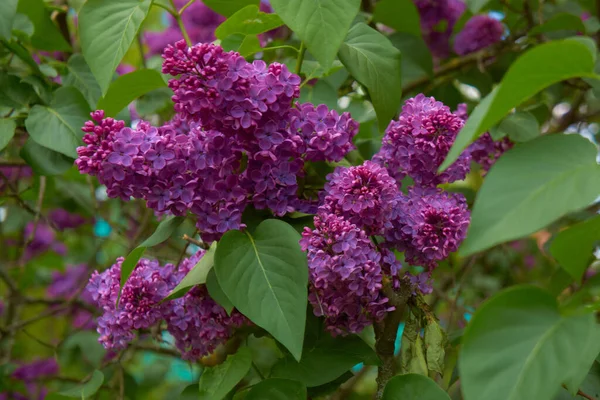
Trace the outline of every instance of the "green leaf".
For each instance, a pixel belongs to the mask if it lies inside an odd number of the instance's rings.
[[[147,248],[155,246],[169,239],[176,229],[185,219],[185,217],[175,217],[168,217],[161,221],[154,233],[138,246],[130,252],[123,262],[121,268],[121,288],[126,283],[141,257]]]
[[[501,82],[474,110],[457,137],[447,157],[440,167],[441,172],[455,161],[468,144],[489,129],[514,108],[541,90],[555,83],[574,77],[594,77],[595,53],[592,53],[587,45],[580,41],[572,39],[563,40],[545,43],[537,46],[520,56],[510,67],[504,76]]]
[[[33,35],[31,37],[31,43],[36,49],[50,51],[68,51],[72,48],[62,35],[59,29],[54,23],[50,17],[50,13],[43,0],[19,0],[17,11],[27,16],[33,24],[35,28]]]
[[[449,395],[445,392],[431,379],[425,376],[417,374],[407,374],[393,377],[387,384],[384,390],[382,400],[450,400]]]
[[[597,147],[580,135],[570,135],[556,134],[541,137],[517,146],[503,155],[490,170],[477,196],[473,209],[468,234],[460,249],[460,254],[465,256],[483,250],[500,243],[525,236],[533,233],[565,215],[585,207],[594,201],[600,191],[600,167],[596,162]]]
[[[154,70],[146,69],[142,69],[120,76],[111,83],[107,92],[98,102],[97,108],[104,110],[106,115],[114,117],[130,103],[142,95],[154,90],[167,86],[160,73]]]
[[[599,330],[593,314],[589,314],[564,316],[560,314],[556,300],[553,296],[539,288],[527,286],[520,286],[506,290],[491,298],[478,309],[467,327],[462,340],[462,349],[459,355],[459,369],[461,373],[461,385],[465,400],[508,400],[551,399],[559,390],[562,383],[573,378],[575,371],[565,366],[577,365],[588,349],[587,345],[591,340],[600,341]]]
[[[270,333],[289,350],[296,359],[300,359],[302,348],[306,315],[308,272],[306,256],[299,247],[300,236],[294,228],[282,221],[272,219],[261,222],[252,236],[249,232],[229,231],[221,239],[215,255],[215,270],[220,286],[236,308],[253,322]]]
[[[321,65],[326,69],[330,67],[360,7],[360,0],[271,0],[270,4],[281,18],[298,36],[305,44],[310,52]]]
[[[245,398],[245,400],[305,400],[307,397],[307,389],[302,383],[294,380],[270,378],[255,384]]]
[[[554,239],[551,244],[550,249],[551,254],[568,273],[577,281],[581,280],[585,271],[589,267],[593,252],[600,238],[600,216],[596,216],[560,232]]]
[[[85,399],[90,397],[96,393],[102,385],[104,381],[104,376],[102,372],[95,369],[90,380],[84,384],[78,385],[70,389],[59,392],[59,394],[68,397],[74,398]]]
[[[225,51],[235,51],[239,52],[242,56],[246,57],[255,53],[262,51],[261,45],[257,35],[246,35],[237,33],[239,34],[234,34],[227,37],[221,41],[221,45]]]
[[[374,20],[396,30],[398,32],[402,32],[407,33],[419,38],[421,37],[420,17],[416,7],[412,0],[383,0],[376,3],[373,16]]]
[[[18,37],[22,34],[26,39],[28,43],[35,30],[35,27],[31,21],[25,14],[17,13],[14,17],[12,27],[12,31],[14,35]]]
[[[218,282],[216,274],[213,267],[207,275],[206,284],[207,289],[211,298],[220,305],[224,308],[228,315],[230,315],[234,307],[229,299],[222,289]]]
[[[2,44],[21,59],[24,62],[31,67],[32,71],[42,77],[44,77],[39,65],[37,63],[33,58],[29,51],[21,44],[15,41],[11,41],[9,42],[3,41]],[[30,77],[29,76],[22,79],[24,80]]]
[[[193,286],[206,283],[208,274],[214,264],[214,256],[218,242],[214,241],[209,248],[198,262],[164,300],[169,300],[184,296],[189,290]]]
[[[405,86],[419,79],[433,75],[433,63],[431,54],[426,44],[422,38],[409,34],[401,32],[397,32],[388,37],[392,44],[402,53],[402,64],[401,68],[402,74],[402,85]]]
[[[470,11],[474,14],[478,13],[478,12],[486,6],[491,0],[466,0],[467,5]]]
[[[4,0],[0,2],[0,38],[7,40],[7,41],[11,39],[11,32],[14,20],[16,15],[17,9],[18,0]]]
[[[90,109],[88,103],[79,91],[72,87],[62,87],[54,92],[54,98],[49,106],[36,105],[31,110],[29,115],[25,121],[26,128],[32,139],[43,146],[73,158],[77,157],[76,147],[83,145],[81,128],[89,118]]]
[[[68,74],[64,81],[64,86],[73,86],[81,92],[88,102],[92,109],[96,109],[96,106],[101,96],[101,90],[91,70],[87,64],[84,57],[80,54],[73,54],[69,59],[67,63]]]
[[[4,106],[10,108],[20,109],[20,108],[28,105],[37,99],[36,93],[30,85],[24,82],[17,76],[5,74],[0,71],[0,106]]]
[[[203,3],[214,11],[226,17],[229,17],[234,14],[241,9],[247,6],[252,5],[258,6],[260,4],[260,0],[202,0]]]
[[[563,381],[567,389],[573,395],[575,395],[586,379],[589,371],[593,368],[597,357],[600,352],[600,325],[596,324],[595,329],[589,336],[587,341],[584,346],[581,357],[569,366],[570,376]],[[596,379],[597,381],[600,377],[599,375]]]
[[[73,159],[69,158],[62,154],[49,149],[38,144],[30,137],[20,151],[20,155],[27,163],[31,167],[35,173],[46,176],[61,175],[73,166]]]
[[[258,6],[254,5],[250,5],[238,11],[217,27],[215,31],[215,36],[219,39],[223,39],[234,34],[255,35],[269,31],[284,24],[279,15],[260,12]]]
[[[425,350],[423,344],[423,340],[420,334],[420,327],[418,319],[411,313],[405,325],[401,340],[400,355],[401,372],[404,374],[409,373],[413,373],[427,376],[428,372],[428,369],[426,361]]]
[[[586,30],[584,23],[580,17],[569,13],[558,13],[550,18],[542,24],[534,27],[527,33],[531,36],[534,36],[543,33],[565,30],[569,30],[577,32],[585,32]]]
[[[355,335],[344,337],[333,338],[321,329],[318,338],[311,340],[308,331],[300,363],[295,360],[289,355],[279,361],[273,368],[271,376],[296,380],[302,382],[308,387],[316,387],[332,381],[340,377],[354,366],[362,362],[368,365],[379,364],[379,359],[375,353],[362,339]]]
[[[83,54],[101,89],[102,94],[106,94],[114,72],[132,43],[142,23],[148,13],[153,0],[88,0],[82,8],[79,16],[80,38]]]
[[[327,105],[331,109],[338,109],[337,96],[337,92],[327,81],[320,79],[313,85],[304,85],[301,90],[299,102],[302,103],[308,102],[316,105],[323,104]]]
[[[220,400],[224,398],[250,370],[252,361],[251,351],[246,347],[242,347],[234,355],[229,355],[224,363],[211,368],[204,369],[199,381],[199,400]]]
[[[340,48],[339,57],[352,76],[365,86],[368,90],[370,98],[376,112],[380,130],[384,130],[397,113],[402,99],[402,83],[401,78],[402,58],[400,53],[385,36],[363,23],[358,23],[351,28],[344,42]]]
[[[447,341],[445,332],[442,329],[437,321],[433,320],[428,322],[424,329],[424,341],[426,352],[426,359],[428,370],[437,372],[443,375],[445,356],[445,348]]]
[[[96,367],[99,366],[106,355],[106,351],[102,345],[98,341],[99,334],[94,331],[79,331],[66,338],[60,347],[60,353],[61,355],[71,351],[79,351],[78,357],[82,358],[87,362]]]
[[[0,119],[0,152],[9,144],[13,137],[15,133],[16,125],[15,121],[10,119]]]
[[[502,137],[507,136],[514,142],[526,142],[540,136],[540,128],[537,119],[529,112],[522,111],[511,114],[502,120],[499,125],[490,132],[495,140],[497,140]]]
[[[184,388],[184,389],[179,396],[178,400],[197,400],[198,398],[198,385],[194,384],[193,384]]]

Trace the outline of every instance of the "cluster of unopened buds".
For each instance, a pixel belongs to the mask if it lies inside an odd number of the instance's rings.
[[[174,77],[170,82],[176,114],[170,122],[158,128],[142,121],[133,129],[96,111],[83,128],[85,146],[79,148],[76,163],[82,173],[97,176],[112,197],[144,199],[158,214],[195,215],[201,238],[206,242],[217,240],[228,230],[243,229],[242,214],[247,206],[270,210],[275,217],[296,211],[314,214],[315,230],[305,229],[300,246],[307,252],[310,278],[309,299],[316,315],[325,317],[327,329],[334,334],[356,333],[393,309],[383,291],[384,275],[396,290],[402,280],[397,252],[404,252],[404,262],[426,269],[422,276],[410,276],[418,290],[429,292],[428,278],[438,262],[457,249],[466,234],[470,215],[463,195],[444,192],[436,185],[466,178],[472,160],[481,160],[486,168],[490,166],[490,153],[497,154],[497,145],[487,137],[473,145],[444,173],[436,173],[467,118],[463,105],[454,113],[441,103],[421,95],[407,101],[398,120],[389,123],[380,151],[369,161],[355,167],[336,167],[319,196],[304,191],[300,181],[306,176],[306,164],[314,161],[339,162],[354,148],[352,141],[359,127],[347,112],[341,114],[322,105],[298,104],[300,78],[280,63],[248,62],[240,55],[212,44],[200,44],[188,48],[182,40],[164,50],[163,72]],[[160,267],[157,261],[141,260],[124,286],[118,304],[121,259],[106,272],[94,274],[87,289],[104,314],[97,322],[102,341],[108,348],[122,348],[135,337],[135,332],[164,322],[185,358],[199,358],[209,353],[248,320],[236,311],[230,315],[209,297],[204,287],[196,287],[181,299],[161,302],[203,254],[202,250],[178,267],[170,264]],[[404,178],[410,177],[415,185],[402,188]]]

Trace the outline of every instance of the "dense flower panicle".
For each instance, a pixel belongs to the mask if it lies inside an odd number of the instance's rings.
[[[47,290],[47,297],[53,299],[69,299],[78,294],[81,301],[87,304],[93,305],[94,303],[91,293],[85,290],[79,294],[81,288],[83,283],[89,278],[89,274],[87,270],[87,266],[82,264],[75,266],[68,266],[64,272],[56,271],[52,271],[52,281]],[[72,321],[74,326],[79,329],[94,329],[96,326],[93,319],[93,315],[87,310],[79,308],[75,308],[72,313]]]
[[[434,56],[438,58],[446,58],[450,53],[450,46],[449,39],[453,30],[454,26],[466,9],[466,4],[461,0],[414,0],[416,6],[420,16],[421,27],[423,32],[423,37]]]
[[[340,335],[359,332],[374,321],[380,321],[387,312],[394,309],[388,303],[388,299],[381,293],[382,281],[381,255],[363,231],[353,224],[334,214],[325,214],[314,217],[315,229],[305,228],[300,243],[303,250],[307,252],[308,258],[310,287],[309,294],[309,301],[313,307],[315,315],[325,317],[326,329],[334,335]]]
[[[159,302],[169,294],[170,289],[166,277],[172,273],[174,267],[170,265],[161,268],[158,262],[145,259],[139,261],[128,280],[123,287],[118,307],[116,303],[119,291],[121,265],[124,260],[121,256],[112,267],[100,274],[96,271],[92,276],[87,288],[96,304],[104,310],[104,314],[98,319],[98,331],[100,335],[100,342],[108,349],[123,349],[134,337],[134,330],[150,327],[162,319],[166,306]]]
[[[448,183],[465,178],[470,168],[470,153],[464,152],[453,164],[440,174],[436,172],[446,157],[458,133],[465,123],[460,115],[451,112],[449,108],[433,98],[420,94],[415,97],[407,100],[397,121],[392,121],[386,130],[380,151],[374,156],[374,160],[387,168],[390,174],[400,183],[407,174],[420,186],[433,186],[443,183]]]
[[[172,301],[169,305],[169,310],[165,317],[168,330],[174,337],[176,346],[185,360],[193,360],[201,358],[212,353],[218,345],[225,343],[232,335],[235,329],[250,323],[242,314],[235,310],[229,316],[223,307],[210,298],[205,286],[196,286],[183,297]]]
[[[508,137],[504,137],[498,141],[494,141],[490,134],[486,132],[469,147],[469,150],[473,160],[481,166],[481,167],[485,174],[499,158],[503,154],[514,146],[514,143]]]
[[[340,216],[364,230],[367,235],[381,235],[389,226],[389,216],[395,204],[398,193],[398,186],[393,178],[389,176],[386,169],[371,161],[366,161],[362,165],[354,167],[337,167],[332,174],[328,175],[325,187],[325,193],[323,211]]]
[[[498,42],[501,40],[504,32],[504,27],[501,22],[487,15],[477,15],[469,19],[461,31],[456,36],[454,44],[454,51],[459,55],[464,55],[478,51]]]
[[[385,233],[386,245],[404,251],[406,260],[409,264],[426,267],[430,271],[437,266],[437,262],[446,258],[452,252],[456,251],[465,237],[470,220],[470,216],[465,199],[462,194],[445,192],[440,189],[411,187],[407,195],[401,194],[391,217],[392,227]]]
[[[249,63],[237,52],[226,52],[219,46],[211,44],[197,44],[189,49],[184,41],[179,41],[174,46],[168,45],[163,52],[163,73],[178,77],[169,81],[169,86],[174,92],[175,111],[188,121],[200,121],[205,129],[215,129],[228,134],[237,132],[251,134],[258,127],[273,119],[278,120],[287,113],[293,99],[299,96],[300,79],[297,75],[290,73],[284,65],[276,63],[269,65],[259,60]]]
[[[100,342],[108,349],[123,349],[135,336],[135,330],[146,329],[163,320],[167,322],[167,329],[175,338],[177,347],[185,359],[198,359],[211,353],[219,345],[231,337],[234,329],[249,324],[248,320],[235,309],[229,317],[224,309],[210,298],[205,288],[196,287],[180,298],[161,303],[183,278],[197,263],[204,254],[204,250],[200,250],[193,256],[182,261],[178,270],[171,263],[161,267],[158,262],[145,259],[140,260],[129,278],[123,287],[118,307],[116,302],[119,291],[120,273],[123,258],[119,258],[113,266],[102,273],[94,272],[87,287],[93,301],[103,310],[103,314],[98,320],[98,331],[100,335]]]
[[[349,152],[355,148],[352,142],[353,137],[358,133],[358,123],[350,117],[350,114],[346,112],[340,115],[334,110],[330,110],[323,104],[316,107],[312,104],[308,103],[298,104],[296,108],[290,110],[289,124],[292,132],[298,132],[304,142],[307,161],[340,161]]]
[[[304,175],[305,161],[339,161],[353,148],[352,139],[358,132],[358,125],[347,113],[339,114],[323,105],[301,104],[292,107],[292,100],[298,96],[300,79],[283,65],[275,63],[268,66],[260,60],[250,64],[236,52],[223,52],[221,47],[210,44],[200,44],[188,49],[182,41],[165,49],[163,71],[179,77],[169,81],[174,93],[176,116],[171,122],[157,129],[142,121],[135,129],[123,127],[122,122],[104,118],[100,111],[93,115],[94,122],[86,122],[84,141],[89,145],[79,148],[77,164],[81,172],[96,175],[107,188],[108,195],[126,200],[132,197],[145,199],[149,207],[161,213],[185,215],[189,210],[198,216],[198,227],[204,241],[216,240],[228,230],[242,228],[241,217],[246,205],[253,204],[256,209],[270,209],[279,217],[288,212],[312,210],[315,206],[314,202],[298,198],[298,179]]]

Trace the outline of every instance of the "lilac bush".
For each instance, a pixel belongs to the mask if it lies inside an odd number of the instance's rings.
[[[240,398],[339,399],[446,398],[476,400],[594,398],[598,361],[595,341],[598,325],[598,126],[600,111],[594,69],[598,40],[598,11],[585,2],[468,2],[463,0],[233,1],[207,0],[88,0],[84,2],[4,0],[0,26],[0,399],[115,399]]]

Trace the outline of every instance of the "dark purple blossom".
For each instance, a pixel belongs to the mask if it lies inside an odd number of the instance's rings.
[[[464,12],[466,8],[466,4],[461,0],[414,0],[416,6],[419,13],[423,37],[430,49],[433,55],[437,58],[446,58],[450,53],[450,44],[449,39],[456,23]]]
[[[456,251],[465,237],[470,220],[470,215],[463,195],[456,193],[447,193],[439,189],[414,187],[409,189],[408,195],[401,194],[391,216],[391,228],[385,233],[386,245],[404,251],[406,261],[412,265],[423,266],[430,271],[437,266],[438,262],[448,257],[450,253]]]
[[[300,243],[303,250],[307,252],[309,269],[309,300],[316,316],[324,316],[327,330],[334,335],[341,335],[359,332],[374,321],[380,321],[386,313],[394,308],[388,304],[388,299],[381,293],[383,272],[381,266],[381,255],[363,231],[353,224],[334,214],[326,214],[314,218],[315,229],[305,228]]]
[[[464,55],[478,51],[498,42],[501,40],[504,32],[504,27],[501,22],[487,15],[477,15],[469,19],[461,31],[456,35],[454,45],[454,51],[459,55]]]
[[[441,183],[448,183],[465,178],[470,166],[470,152],[464,152],[453,164],[440,174],[436,172],[446,157],[458,133],[464,124],[463,118],[451,112],[449,108],[433,98],[420,95],[406,101],[401,114],[397,121],[392,121],[386,130],[380,151],[375,155],[374,160],[387,168],[390,174],[400,183],[407,174],[420,186],[434,186]]]
[[[370,161],[366,161],[362,165],[354,167],[337,167],[334,172],[327,177],[328,181],[325,186],[324,211],[343,217],[352,223],[365,230],[367,235],[381,235],[389,225],[389,216],[395,204],[398,193],[398,187],[395,180],[387,174],[386,169]]]

